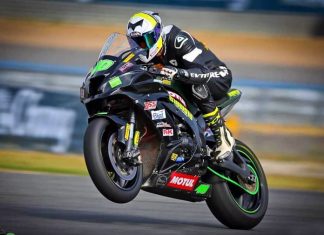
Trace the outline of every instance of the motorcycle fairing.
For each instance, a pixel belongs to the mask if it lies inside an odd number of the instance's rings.
[[[211,185],[207,183],[202,181],[201,177],[199,175],[191,174],[186,171],[173,171],[167,174],[153,173],[151,177],[142,185],[142,190],[164,196],[192,202],[196,202],[203,201],[210,197],[211,197]],[[195,178],[195,184],[191,187],[184,187],[184,188],[172,186],[170,188],[170,182],[174,181],[174,183],[178,183],[178,181],[181,186],[187,182],[181,183],[180,177],[176,182],[172,176],[176,174],[181,176],[188,177],[191,179]]]

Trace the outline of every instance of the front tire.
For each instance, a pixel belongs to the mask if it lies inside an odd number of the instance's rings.
[[[105,118],[97,118],[90,122],[85,133],[84,140],[84,155],[87,168],[93,182],[99,191],[108,199],[117,203],[126,203],[134,199],[139,192],[141,187],[143,174],[142,170],[142,166],[132,167],[127,166],[122,160],[120,156],[122,152],[122,146],[117,141],[117,135],[118,129]]]
[[[251,229],[260,223],[266,212],[268,204],[268,188],[266,178],[260,163],[250,148],[240,141],[236,140],[236,149],[241,155],[255,171],[258,178],[258,190],[255,195],[251,195],[240,188],[226,181],[219,180],[216,184],[213,185],[211,198],[206,201],[209,208],[215,217],[222,223],[230,228],[237,229]]]

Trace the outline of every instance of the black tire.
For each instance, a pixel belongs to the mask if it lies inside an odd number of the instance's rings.
[[[260,163],[250,148],[240,141],[236,140],[236,148],[243,158],[250,158],[250,163],[256,172],[259,179],[259,189],[255,195],[250,195],[238,187],[226,181],[221,180],[212,186],[212,197],[206,201],[209,208],[215,217],[222,223],[230,228],[237,229],[251,229],[260,223],[266,212],[268,204],[268,188],[266,178],[264,172]],[[245,199],[245,204],[241,203]]]
[[[104,118],[97,118],[90,122],[85,133],[84,140],[84,155],[87,168],[91,178],[98,190],[108,199],[116,203],[126,203],[132,200],[136,197],[140,190],[142,182],[142,168],[141,166],[128,170],[133,172],[136,171],[130,180],[125,180],[119,177],[112,165],[110,157],[112,157],[111,151],[115,151],[116,144],[109,144],[113,138],[117,131],[117,128]],[[109,146],[112,149],[109,153]]]

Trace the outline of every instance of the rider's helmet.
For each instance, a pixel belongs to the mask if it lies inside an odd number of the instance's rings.
[[[162,30],[163,26],[161,22],[161,19],[157,13],[150,11],[143,11],[133,15],[130,19],[127,26],[127,36],[134,40],[137,45],[142,48],[144,53],[138,56],[144,63],[148,63],[150,61],[162,50],[164,41],[164,34]]]

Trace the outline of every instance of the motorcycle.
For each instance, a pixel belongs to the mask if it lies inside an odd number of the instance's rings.
[[[178,81],[171,80],[162,75],[158,67],[137,63],[145,51],[137,46],[131,39],[122,34],[114,33],[108,38],[101,51],[98,60],[90,70],[80,89],[80,99],[85,106],[89,115],[88,125],[84,138],[84,156],[89,174],[97,189],[109,200],[116,203],[126,203],[134,199],[141,189],[148,192],[178,199],[194,202],[205,201],[213,215],[226,226],[237,229],[250,229],[258,225],[266,213],[268,202],[268,188],[266,178],[260,163],[251,149],[240,140],[236,140],[232,156],[228,159],[212,163],[209,160],[216,142],[210,130],[206,124],[198,107],[187,99],[184,89]],[[231,89],[226,96],[218,103],[221,114],[224,118],[239,100],[242,92],[236,89]]]

